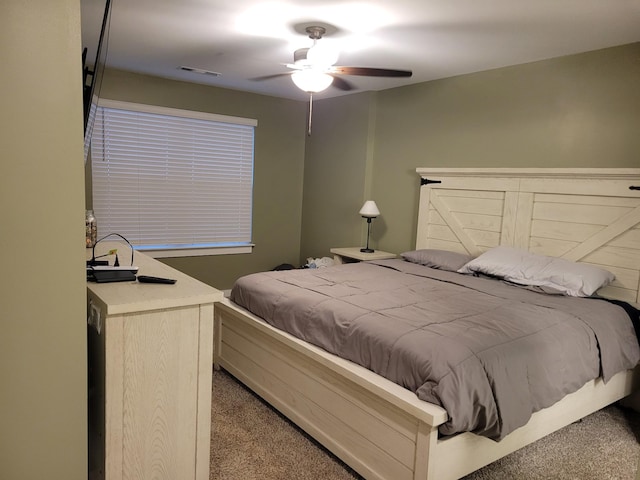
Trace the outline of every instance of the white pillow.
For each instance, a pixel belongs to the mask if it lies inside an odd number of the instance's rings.
[[[554,257],[539,255],[511,247],[500,246],[489,250],[460,268],[458,273],[472,273],[476,272],[499,277],[511,282],[524,285],[545,286],[561,291],[566,295],[584,297],[593,295],[597,290],[613,281],[615,277],[611,272],[597,267]]]

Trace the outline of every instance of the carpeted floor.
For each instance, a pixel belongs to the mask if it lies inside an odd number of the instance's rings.
[[[210,480],[352,480],[362,478],[328,452],[224,371],[216,371],[213,376],[211,466]],[[539,479],[558,480],[634,480],[640,454],[640,414],[617,406],[610,406],[506,457],[466,477],[465,480],[535,480]]]

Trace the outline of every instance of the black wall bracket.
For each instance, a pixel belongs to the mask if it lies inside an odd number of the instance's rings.
[[[441,181],[437,180],[432,180],[425,178],[421,178],[421,180],[420,185],[433,184],[438,184],[442,183]]]

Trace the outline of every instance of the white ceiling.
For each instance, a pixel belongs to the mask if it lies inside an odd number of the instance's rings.
[[[371,0],[365,1],[297,0],[279,1],[237,0],[112,0],[107,63],[111,67],[163,77],[301,100],[307,98],[287,76],[258,82],[251,78],[288,71],[295,48],[310,47],[312,42],[302,31],[302,26],[316,23],[333,27],[333,32],[320,41],[331,42],[341,50],[338,65],[391,68],[413,70],[413,77],[396,79],[360,77],[346,77],[357,89],[352,92],[383,89],[640,41],[640,0]],[[100,17],[105,0],[83,0],[83,44],[91,48],[87,59],[93,59],[99,24],[92,20]],[[181,71],[180,65],[221,73],[219,77]],[[317,98],[343,95],[343,91],[330,87]]]

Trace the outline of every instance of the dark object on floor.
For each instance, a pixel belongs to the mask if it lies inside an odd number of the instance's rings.
[[[275,271],[290,270],[298,268],[288,263],[284,263],[275,267],[272,271]]]

